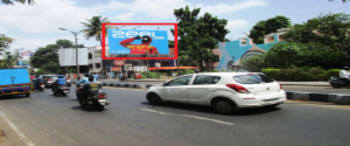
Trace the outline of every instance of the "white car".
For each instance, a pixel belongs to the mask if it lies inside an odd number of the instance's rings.
[[[286,94],[281,85],[275,81],[266,76],[262,73],[256,73],[218,72],[213,73],[200,73],[180,76],[157,86],[153,86],[146,91],[146,98],[149,103],[156,105],[164,101],[171,101],[198,104],[211,106],[216,111],[223,114],[228,114],[238,110],[240,108],[260,107],[267,106],[273,107],[285,102],[286,100]]]

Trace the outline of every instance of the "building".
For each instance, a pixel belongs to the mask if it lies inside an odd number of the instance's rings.
[[[238,40],[225,42],[220,42],[219,44],[220,56],[220,60],[217,66],[217,69],[221,71],[229,70],[240,71],[246,71],[240,65],[240,61],[254,55],[263,54],[266,52],[276,44],[280,42],[284,41],[283,36],[289,29],[285,28],[283,29],[279,29],[276,33],[272,33],[264,36],[264,43],[262,44],[254,44],[252,40],[248,38],[243,38]]]
[[[17,49],[16,52],[17,55],[18,53],[17,66],[18,67],[25,67],[29,68],[30,66],[30,57],[34,55],[34,52],[30,50],[22,49]]]

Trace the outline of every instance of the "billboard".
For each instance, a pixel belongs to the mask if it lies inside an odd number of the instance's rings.
[[[76,49],[74,48],[65,48],[63,49],[59,49],[58,53],[59,57],[59,62],[60,66],[76,66]],[[88,49],[86,48],[78,48],[78,65],[83,66],[87,66],[88,64]]]
[[[172,60],[177,59],[178,55],[177,50],[177,23],[102,23],[102,58],[105,60]],[[169,41],[171,41],[174,43],[169,44]],[[169,45],[171,46],[169,49]]]
[[[109,51],[110,54],[123,55],[129,56],[140,57],[147,55],[151,56],[156,57],[160,55],[165,55],[169,54],[168,40],[167,31],[159,30],[124,30],[112,29],[108,29]]]

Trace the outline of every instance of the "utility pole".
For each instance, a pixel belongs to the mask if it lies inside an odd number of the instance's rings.
[[[81,79],[80,78],[80,69],[78,59],[79,61],[78,56],[78,47],[77,40],[77,36],[80,32],[81,31],[77,31],[77,32],[69,30],[65,28],[58,28],[63,31],[67,31],[71,32],[74,36],[75,42],[76,58],[76,62],[77,76],[77,80]]]

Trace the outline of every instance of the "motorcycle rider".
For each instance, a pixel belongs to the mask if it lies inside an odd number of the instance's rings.
[[[64,75],[61,74],[57,76],[59,77],[56,79],[53,87],[54,91],[56,91],[56,89],[60,86],[62,86],[66,84],[66,79]]]
[[[43,78],[41,76],[37,75],[36,75],[34,79],[34,89],[39,89],[40,85],[40,83],[43,83]]]
[[[346,66],[341,70],[340,69],[339,76],[341,79],[347,79],[349,82],[350,78],[350,72],[348,72],[349,68],[350,67]]]
[[[86,74],[84,78],[80,81],[79,80],[78,87],[79,87],[78,89],[79,91],[78,96],[79,94],[78,99],[81,102],[87,102],[87,100],[89,96],[89,95],[92,91],[96,91],[100,89],[101,88],[103,88],[100,85],[96,84],[95,80],[94,79],[93,75]]]

